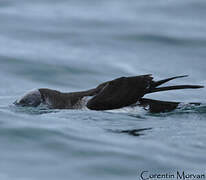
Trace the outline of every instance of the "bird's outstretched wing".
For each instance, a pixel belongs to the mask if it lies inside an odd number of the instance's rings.
[[[139,106],[141,106],[145,108],[145,110],[146,110],[152,113],[157,113],[168,112],[172,111],[176,109],[180,103],[181,102],[176,102],[164,101],[149,99],[145,98],[141,98],[139,101],[138,107]]]
[[[149,74],[150,75],[144,75],[129,77],[123,77],[110,81],[101,84],[95,89],[91,91],[96,93],[94,97],[88,101],[87,106],[89,109],[96,110],[105,110],[121,108],[127,106],[131,105],[135,103],[139,100],[146,94],[163,91],[182,89],[191,89],[202,88],[205,86],[193,85],[180,85],[174,86],[158,87],[165,83],[171,80],[179,78],[187,77],[187,75],[181,76],[177,76],[157,81],[153,81],[153,77]],[[149,101],[152,102],[154,101]]]
[[[144,107],[145,109],[146,110],[152,113],[160,113],[169,112],[174,110],[178,108],[178,105],[182,102],[178,102],[164,101],[156,100],[144,98],[141,98],[138,103],[137,105],[140,106]],[[186,105],[199,106],[202,104],[197,102],[195,103],[194,101],[193,103],[189,103]]]
[[[88,101],[87,106],[89,109],[96,110],[104,110],[121,108],[129,105],[133,104],[142,97],[144,96],[144,95],[150,87],[153,81],[151,75],[140,75],[142,76],[127,77],[123,77],[104,83],[100,85],[101,89],[98,94]]]

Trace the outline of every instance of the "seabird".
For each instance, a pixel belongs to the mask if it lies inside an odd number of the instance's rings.
[[[42,103],[47,105],[50,109],[80,109],[86,107],[91,110],[108,110],[122,108],[127,106],[140,105],[138,106],[148,107],[147,109],[151,112],[162,112],[171,111],[177,108],[180,102],[161,101],[143,98],[144,95],[156,92],[172,90],[183,89],[191,89],[202,88],[205,86],[195,85],[178,85],[174,86],[158,87],[161,85],[171,80],[179,78],[187,77],[187,75],[181,76],[177,76],[157,81],[154,81],[151,73],[146,75],[135,76],[129,77],[122,77],[109,81],[103,83],[99,85],[95,88],[85,91],[65,93],[50,89],[41,88],[30,92],[26,94],[21,98],[13,104],[24,106],[31,106],[36,107]],[[194,103],[197,105],[200,103]]]

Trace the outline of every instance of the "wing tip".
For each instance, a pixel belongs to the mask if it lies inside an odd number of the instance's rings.
[[[180,76],[176,76],[179,78],[189,77],[189,75],[182,75]]]

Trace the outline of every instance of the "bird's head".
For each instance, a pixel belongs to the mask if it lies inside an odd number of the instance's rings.
[[[26,106],[30,106],[34,107],[38,106],[41,102],[41,95],[39,91],[40,90],[33,90],[25,94],[20,98],[15,101],[14,103],[15,105]]]

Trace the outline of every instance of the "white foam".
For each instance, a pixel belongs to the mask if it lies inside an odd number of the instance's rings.
[[[141,114],[146,112],[142,107],[136,106],[129,106],[121,108],[112,110],[106,110],[106,112],[118,113],[133,114]]]

